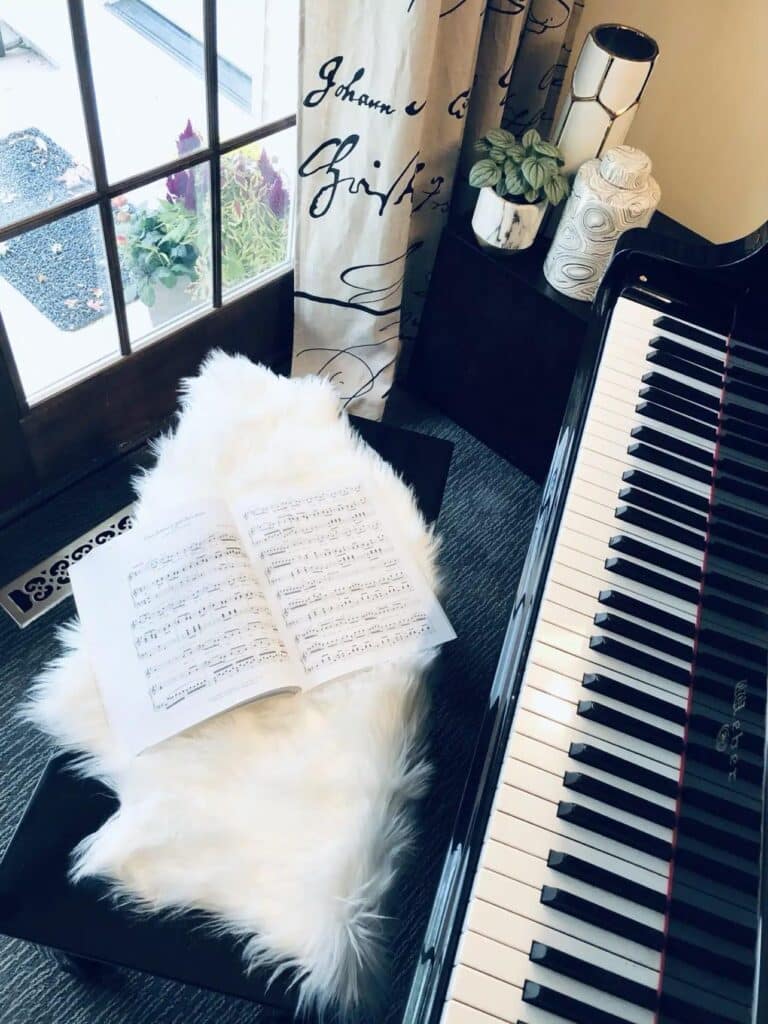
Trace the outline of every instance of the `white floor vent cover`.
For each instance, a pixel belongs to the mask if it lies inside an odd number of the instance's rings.
[[[69,566],[95,547],[105,543],[132,527],[132,505],[127,505],[102,522],[8,584],[0,590],[0,605],[22,629],[55,606],[72,593],[69,578]]]

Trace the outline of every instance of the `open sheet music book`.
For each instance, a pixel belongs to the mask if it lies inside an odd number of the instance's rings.
[[[442,644],[456,637],[443,611],[413,560],[406,556],[361,483],[352,481],[333,484],[322,490],[283,492],[238,501],[233,507],[212,499],[186,508],[165,521],[120,537],[72,566],[71,578],[78,610],[111,727],[130,752],[137,753],[219,712],[269,693],[310,688],[341,675]]]

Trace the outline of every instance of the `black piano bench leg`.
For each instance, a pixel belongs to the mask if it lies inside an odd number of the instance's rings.
[[[49,963],[56,965],[59,969],[83,982],[108,985],[113,984],[118,979],[119,969],[95,960],[39,945],[38,950]]]

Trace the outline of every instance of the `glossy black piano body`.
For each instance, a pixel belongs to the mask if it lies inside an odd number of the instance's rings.
[[[587,344],[570,397],[476,751],[413,982],[405,1018],[409,1024],[436,1024],[443,1016],[464,921],[499,780],[515,724],[520,689],[612,312],[620,298],[629,296],[658,311],[659,318],[696,324],[728,341],[728,353],[712,355],[725,360],[725,398],[709,408],[696,425],[702,436],[716,437],[714,478],[708,500],[694,497],[676,525],[666,527],[685,536],[686,516],[694,527],[701,521],[702,583],[691,635],[679,639],[692,647],[693,684],[684,724],[683,756],[688,758],[675,793],[674,866],[665,906],[664,958],[659,993],[648,1005],[658,1021],[768,1020],[768,982],[759,969],[760,921],[768,885],[764,833],[765,698],[768,639],[768,229],[767,225],[739,242],[697,253],[639,230],[625,235],[596,299]],[[689,423],[690,396],[684,386],[659,406],[658,375],[681,366],[673,332],[647,364],[648,376],[637,382],[645,414],[658,417],[627,439],[635,447],[657,443],[669,424]],[[638,484],[645,507],[625,506],[625,516],[664,514],[665,493],[649,494],[634,469],[616,505]],[[592,647],[607,643],[633,657],[633,635],[617,638],[608,634],[592,640]],[[601,591],[604,624],[622,607]],[[694,374],[715,374],[702,350]],[[531,990],[532,1005],[553,1011],[542,994]],[[745,560],[735,579],[729,575],[730,558]],[[662,457],[673,461],[680,453],[673,443]],[[705,485],[712,470],[702,465],[698,479]],[[624,557],[620,539],[614,560]],[[532,956],[547,955],[540,943]],[[704,877],[704,894],[694,891]],[[580,763],[569,764],[578,776]]]

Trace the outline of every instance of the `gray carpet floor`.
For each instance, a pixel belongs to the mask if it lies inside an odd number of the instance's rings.
[[[439,782],[420,810],[423,841],[414,862],[405,866],[393,898],[396,923],[392,939],[392,968],[386,1008],[365,1024],[400,1021],[408,986],[443,858],[456,803],[465,778],[529,540],[538,503],[539,489],[531,480],[444,417],[400,393],[389,402],[387,421],[451,440],[456,447],[438,526],[442,536],[443,602],[461,640],[446,648],[439,677],[434,681],[431,747]],[[242,1024],[272,1019],[255,1006],[190,987],[132,973],[118,972],[104,984],[87,984],[63,973],[40,951],[24,943],[0,938],[0,1024],[209,1024]],[[14,718],[14,712],[36,672],[56,653],[54,626],[72,617],[74,607],[69,599],[22,632],[0,611],[0,849],[4,849],[50,753],[41,737]]]

